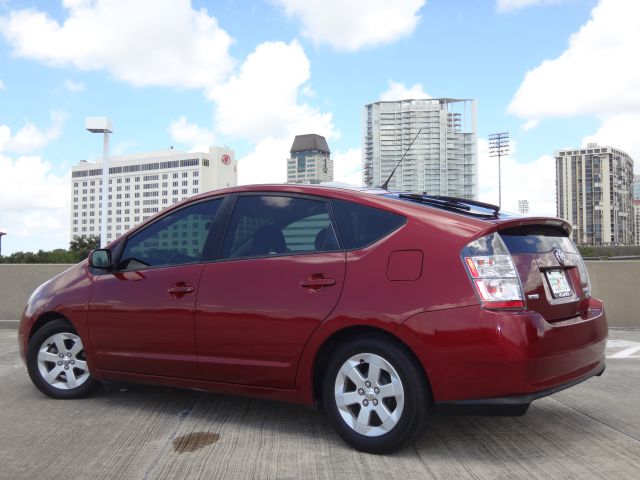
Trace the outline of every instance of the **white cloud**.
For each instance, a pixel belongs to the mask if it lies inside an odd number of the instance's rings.
[[[426,0],[271,0],[280,5],[288,16],[298,19],[302,25],[302,34],[317,44],[327,44],[339,51],[355,51],[365,47],[389,43],[411,34],[415,29],[420,18],[418,14]]]
[[[9,151],[21,153],[31,152],[39,149],[51,141],[57,139],[61,134],[63,125],[67,118],[66,112],[62,111],[51,111],[51,116],[52,124],[48,129],[42,130],[30,122],[28,122],[13,135],[9,126],[4,125],[0,125],[0,152]]]
[[[267,136],[258,142],[252,151],[240,159],[238,165],[238,181],[240,185],[274,183],[286,183],[286,177],[287,159],[290,154],[289,152],[293,139],[277,138]]]
[[[531,119],[521,125],[521,127],[524,131],[528,131],[533,129],[537,127],[539,123],[539,121],[535,119]]]
[[[37,60],[56,67],[71,66],[81,70],[106,70],[114,77],[137,86],[154,85],[190,88],[209,87],[224,80],[233,67],[233,61],[227,52],[233,40],[204,9],[193,10],[189,0],[164,0],[160,3],[155,0],[64,0],[64,20],[61,24],[45,12],[34,9],[15,10],[0,19],[0,30],[11,47],[14,55]]]
[[[640,112],[640,69],[635,61],[640,43],[640,2],[630,2],[626,0],[601,0],[591,13],[591,19],[576,33],[571,36],[568,49],[556,59],[546,60],[539,66],[528,72],[508,108],[508,112],[527,119],[541,119],[547,117],[564,117],[588,114],[602,115],[626,112]]]
[[[58,176],[51,171],[51,165],[38,156],[22,156],[13,158],[0,154],[0,206],[0,230],[9,233],[3,240],[3,253],[8,254],[18,250],[31,251],[42,249],[67,248],[69,236],[70,186],[69,174]]]
[[[215,136],[213,131],[199,126],[193,123],[189,123],[184,116],[180,116],[177,120],[172,121],[169,126],[168,130],[172,139],[176,142],[189,145],[193,151],[208,151],[209,147],[214,144]]]
[[[316,97],[316,93],[310,85],[306,84],[307,85],[304,85],[301,91],[301,94],[307,97],[312,98]]]
[[[77,82],[71,79],[66,79],[63,84],[63,86],[67,91],[72,92],[81,92],[85,91],[85,84],[82,82]]]
[[[566,0],[497,0],[496,7],[497,11],[501,13],[520,9],[531,6],[537,5],[541,5],[556,4],[561,3]]]
[[[279,138],[287,135],[305,133],[315,133],[329,137],[337,135],[331,123],[331,115],[322,113],[308,104],[299,102],[299,98],[310,77],[310,63],[299,43],[295,40],[288,44],[281,42],[265,42],[257,46],[254,52],[249,55],[238,72],[225,84],[209,91],[209,98],[216,103],[215,125],[217,130],[226,135],[244,138],[257,142],[268,136]]]
[[[139,145],[137,141],[131,140],[122,140],[115,145],[112,150],[112,154],[115,156],[121,156],[131,152],[130,151],[133,147],[137,147]]]
[[[385,101],[390,101],[410,99],[427,99],[432,98],[428,93],[424,92],[422,84],[417,83],[410,87],[406,87],[405,84],[389,80],[388,83],[388,89],[384,92],[380,94],[380,100]]]
[[[502,178],[502,210],[513,212],[518,212],[518,200],[528,200],[530,209],[528,215],[556,216],[555,185],[555,161],[553,157],[545,155],[532,162],[526,163],[517,160],[517,143],[512,141],[511,150],[513,154],[502,158],[501,164]],[[480,192],[479,200],[498,205],[498,160],[494,157],[489,157],[488,144],[486,139],[480,138],[478,144],[479,153],[478,162]]]
[[[238,161],[239,184],[286,182],[286,161],[295,135],[313,133],[324,136],[328,140],[339,138],[339,133],[333,126],[331,113],[324,113],[302,101],[301,97],[308,97],[305,92],[310,75],[310,64],[300,44],[295,40],[288,44],[281,42],[266,42],[259,45],[245,60],[237,74],[231,77],[227,83],[208,92],[209,98],[215,102],[215,120],[216,132],[233,137],[247,139],[254,144],[253,150]]]
[[[636,174],[640,174],[640,134],[640,114],[625,113],[613,116],[603,119],[601,127],[592,135],[586,136],[583,140],[583,147],[588,143],[597,143],[601,146],[608,146],[620,149],[628,153],[634,160],[634,169]]]
[[[1,78],[0,81],[0,91],[6,90],[6,87],[3,81],[2,80]]]
[[[363,181],[362,176],[362,152],[361,148],[353,148],[343,152],[338,152],[333,155],[334,173],[334,181],[357,186],[362,186]]]

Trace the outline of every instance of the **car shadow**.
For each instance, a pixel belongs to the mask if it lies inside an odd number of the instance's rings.
[[[521,465],[522,459],[516,457],[519,452],[531,459],[557,456],[559,452],[569,452],[585,442],[597,444],[602,432],[593,428],[594,421],[551,399],[542,399],[533,404],[526,415],[518,417],[506,417],[467,415],[461,416],[437,414],[433,416],[426,433],[413,445],[392,455],[416,455],[424,460],[436,459],[514,462]],[[154,410],[155,414],[174,416],[184,424],[184,431],[195,428],[215,432],[225,441],[225,431],[233,431],[237,441],[247,435],[285,435],[295,443],[306,441],[311,437],[335,447],[348,448],[333,431],[321,410],[277,401],[174,388],[115,382],[107,384],[93,397],[93,401],[134,410]]]

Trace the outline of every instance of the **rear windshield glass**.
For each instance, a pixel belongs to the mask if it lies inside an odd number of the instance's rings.
[[[343,243],[347,249],[355,249],[362,248],[375,242],[393,231],[405,223],[405,217],[393,213],[349,202],[337,200],[331,200],[332,206],[337,224]]]
[[[567,237],[565,232],[559,229],[542,226],[535,226],[531,227],[523,227],[501,231],[500,235],[511,254],[528,253],[540,253],[549,252],[556,248],[568,253],[577,253],[572,241]]]

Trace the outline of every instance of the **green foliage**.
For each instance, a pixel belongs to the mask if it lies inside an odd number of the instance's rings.
[[[607,259],[611,257],[630,256],[640,256],[640,246],[599,246],[579,245],[578,248],[582,256],[593,257],[597,257],[603,259]]]
[[[40,250],[37,252],[25,252],[19,251],[7,256],[0,257],[0,263],[11,263],[28,264],[43,263],[47,264],[56,263],[67,263],[72,264],[77,263],[87,258],[89,252],[99,246],[99,236],[84,236],[70,242],[69,250],[61,249],[56,249],[49,251]]]
[[[89,253],[93,250],[99,247],[100,239],[98,235],[92,235],[88,236],[81,236],[76,239],[71,241],[69,245],[69,251],[77,254],[79,261],[87,258]]]
[[[593,257],[596,255],[592,246],[582,245],[578,245],[578,249],[582,257]]]

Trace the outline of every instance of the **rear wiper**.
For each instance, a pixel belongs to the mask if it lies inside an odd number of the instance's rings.
[[[439,207],[460,210],[476,215],[487,216],[497,216],[500,209],[498,206],[482,202],[455,197],[422,195],[417,194],[401,193],[399,197]],[[482,208],[491,211],[491,214],[484,214],[480,212],[472,212],[471,206]]]

